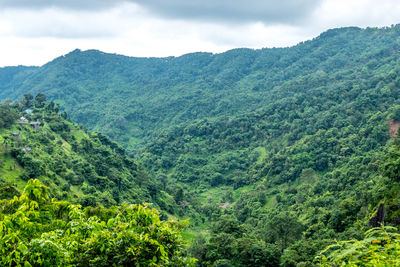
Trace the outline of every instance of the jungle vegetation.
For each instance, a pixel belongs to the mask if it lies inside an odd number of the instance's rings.
[[[21,193],[28,179],[39,178],[57,198],[85,206],[110,206],[127,203],[151,202],[160,212],[162,218],[190,218],[190,227],[183,232],[183,237],[191,243],[185,253],[197,259],[197,266],[304,266],[337,264],[378,265],[393,264],[398,254],[398,226],[400,222],[400,168],[400,147],[397,132],[400,119],[400,41],[400,25],[390,27],[361,29],[355,27],[330,30],[311,40],[292,47],[254,50],[238,49],[219,54],[199,53],[167,58],[133,58],[94,51],[74,51],[41,67],[9,67],[0,69],[0,98],[20,101],[3,103],[0,112],[15,112],[0,122],[2,138],[11,141],[3,143],[3,178],[5,186],[12,186]],[[33,109],[30,120],[44,121],[39,130],[18,126],[17,121],[27,108]],[[24,163],[23,156],[45,163],[39,168]],[[16,131],[22,131],[23,147],[10,136]],[[46,150],[51,146],[65,162]],[[51,163],[57,159],[62,162],[63,170],[57,171],[59,163]],[[22,150],[26,145],[33,150],[29,154]],[[43,102],[44,95],[53,102]],[[15,170],[10,168],[10,162],[15,162]],[[46,132],[50,141],[42,140]],[[14,175],[5,176],[6,169]]]

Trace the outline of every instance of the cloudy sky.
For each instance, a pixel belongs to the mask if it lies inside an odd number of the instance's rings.
[[[290,46],[315,37],[327,29],[346,26],[377,27],[400,23],[400,2],[395,0],[215,0],[0,0],[0,66],[21,65],[41,65],[59,56],[78,48],[83,50],[94,49],[131,56],[148,57],[178,56],[189,52],[204,51],[216,53],[239,47],[257,48]]]

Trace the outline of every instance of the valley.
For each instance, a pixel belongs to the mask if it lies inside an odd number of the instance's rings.
[[[1,107],[10,119],[0,125],[0,186],[11,186],[21,193],[30,178],[37,178],[48,187],[51,196],[85,207],[151,203],[160,213],[160,220],[189,219],[189,225],[181,234],[188,244],[182,255],[198,259],[196,266],[304,266],[376,262],[399,252],[398,231],[393,228],[400,223],[399,174],[400,144],[397,135],[400,117],[400,26],[364,29],[353,27],[328,30],[312,40],[288,48],[236,49],[219,54],[193,53],[179,57],[157,58],[135,58],[105,53],[95,50],[82,51],[76,50],[39,67],[0,67],[0,89]],[[395,247],[372,256],[369,252],[382,236]],[[23,116],[29,117],[29,121],[39,121],[43,124],[37,129],[16,123]],[[385,210],[383,217],[376,220],[379,207]],[[388,228],[370,230],[383,222]],[[358,240],[336,246],[336,241]],[[33,114],[26,114],[26,109],[33,109]]]

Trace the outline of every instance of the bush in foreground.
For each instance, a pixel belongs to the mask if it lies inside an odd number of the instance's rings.
[[[5,266],[145,266],[193,266],[195,259],[187,258],[183,255],[184,243],[181,236],[181,231],[187,222],[168,222],[160,221],[158,212],[147,205],[124,205],[107,209],[102,207],[81,209],[80,205],[73,205],[68,202],[50,199],[46,187],[37,180],[29,180],[22,195],[11,200],[0,200],[0,265]]]

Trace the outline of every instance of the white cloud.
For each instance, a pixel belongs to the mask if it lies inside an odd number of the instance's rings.
[[[400,23],[400,6],[398,0],[350,0],[325,0],[321,6],[315,10],[312,19],[319,24],[319,29],[324,28],[328,28],[348,26],[371,27],[376,27],[389,26],[392,24]]]
[[[145,8],[154,14],[158,14],[163,17],[184,19],[187,20],[203,20],[239,22],[243,23],[248,22],[261,21],[271,23],[296,22],[301,20],[317,7],[322,0],[267,0],[265,1],[253,0],[172,0],[87,0],[19,0],[0,0],[0,8],[15,8],[29,10],[39,10],[53,8],[75,10],[80,10],[97,11],[118,6],[124,3],[130,3],[137,4]]]
[[[314,37],[329,28],[347,26],[383,26],[398,23],[400,16],[400,7],[395,0],[382,0],[378,1],[366,0],[323,0],[322,4],[313,9],[307,18],[296,25],[285,23],[266,24],[262,21],[231,24],[231,21],[199,20],[187,19],[181,16],[174,18],[154,15],[150,9],[141,8],[138,4],[126,3],[109,8],[104,8],[96,10],[87,9],[79,10],[70,8],[54,7],[49,7],[38,9],[30,8],[4,8],[0,10],[0,66],[24,64],[25,65],[41,65],[56,57],[75,49],[97,49],[107,52],[141,57],[156,56],[178,56],[186,53],[200,51],[219,52],[238,47],[247,47],[254,48],[288,46]]]

